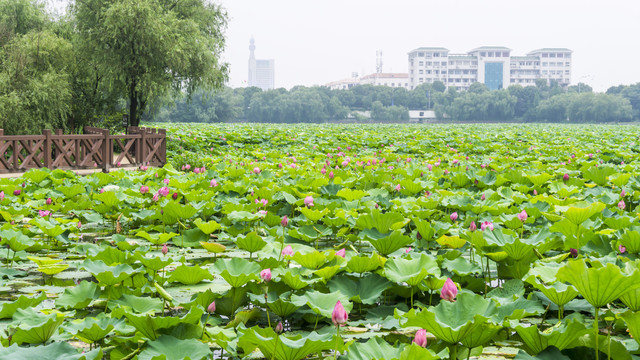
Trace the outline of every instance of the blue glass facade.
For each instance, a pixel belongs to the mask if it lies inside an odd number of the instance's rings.
[[[484,82],[488,89],[493,90],[503,89],[503,63],[485,63],[485,70],[484,77],[485,81]]]

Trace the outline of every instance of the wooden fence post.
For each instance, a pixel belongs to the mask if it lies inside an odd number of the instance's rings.
[[[43,132],[45,136],[45,140],[43,148],[44,167],[51,169],[52,155],[51,157],[52,152],[52,148],[51,150],[52,145],[51,130],[47,129],[43,130]]]
[[[144,128],[140,130],[140,151],[139,149],[140,157],[139,162],[143,164],[145,163],[147,150],[146,152],[147,145],[146,142],[146,132]]]
[[[103,141],[103,145],[102,149],[103,155],[103,164],[102,168],[104,173],[108,173],[109,171],[111,160],[110,138],[109,130],[104,130],[102,132],[104,136]]]
[[[159,140],[163,143],[162,144],[159,150],[160,150],[161,154],[161,161],[162,165],[165,165],[167,161],[166,158],[166,147],[167,143],[166,134],[166,129],[160,129],[159,128],[158,133],[164,136]]]

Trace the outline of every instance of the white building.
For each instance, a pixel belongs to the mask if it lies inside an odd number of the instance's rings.
[[[354,86],[356,86],[360,84],[360,79],[356,77],[335,81],[325,84],[326,88],[327,87],[331,90],[346,90],[350,89]]]
[[[248,86],[255,86],[260,88],[263,90],[270,90],[275,88],[275,82],[274,71],[275,67],[273,59],[265,60],[255,58],[254,49],[255,51],[254,39],[251,37],[249,46],[250,54],[248,65]]]
[[[415,49],[408,53],[409,67],[408,77],[409,89],[413,89],[421,84],[440,81],[449,87],[454,87],[459,90],[467,90],[472,83],[477,82],[483,83],[491,90],[506,88],[511,85],[518,84],[523,86],[534,85],[536,79],[546,79],[548,83],[556,80],[560,86],[568,86],[571,78],[571,50],[563,48],[546,48],[532,51],[525,56],[512,56],[509,48],[497,46],[486,46],[474,49],[465,54],[450,54],[448,49],[440,47],[423,47]]]
[[[399,87],[403,87],[409,90],[409,78],[407,73],[374,73],[372,74],[363,76],[359,79],[361,85],[367,84],[379,86]]]

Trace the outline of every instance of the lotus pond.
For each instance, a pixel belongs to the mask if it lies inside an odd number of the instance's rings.
[[[243,125],[169,125],[168,166],[79,176],[69,171],[30,170],[20,178],[0,180],[0,261],[0,359],[42,358],[51,359],[323,359],[581,359],[590,358],[635,359],[639,353],[640,321],[640,160],[639,130],[634,126],[564,126],[516,125],[397,126]],[[348,317],[334,312],[339,301]]]

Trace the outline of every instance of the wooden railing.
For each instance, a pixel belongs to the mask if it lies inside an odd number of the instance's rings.
[[[162,129],[156,129],[133,127],[128,128],[127,135],[110,135],[109,130],[90,127],[84,127],[84,134],[68,135],[62,134],[62,130],[56,130],[54,134],[49,130],[44,130],[42,135],[23,135],[7,136],[0,128],[0,173],[22,172],[32,168],[67,169],[84,169],[99,168],[107,173],[111,167],[122,166],[138,166],[142,165],[161,166],[166,163],[166,131]],[[118,151],[117,156],[114,151]]]

